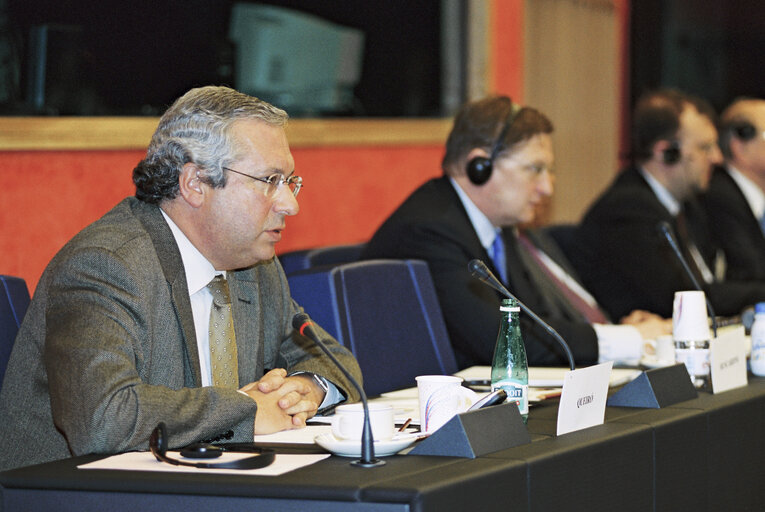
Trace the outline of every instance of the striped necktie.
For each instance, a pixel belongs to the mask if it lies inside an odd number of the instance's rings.
[[[583,297],[573,288],[556,274],[549,266],[540,251],[524,233],[520,232],[517,238],[520,244],[523,248],[533,259],[533,261],[563,297],[575,309],[590,323],[609,324],[610,322],[603,310],[596,304],[592,304]],[[532,265],[531,260],[528,265]]]

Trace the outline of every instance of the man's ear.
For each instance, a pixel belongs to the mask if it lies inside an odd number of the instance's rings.
[[[473,148],[468,154],[465,160],[466,166],[473,158],[480,157],[485,158],[489,158],[490,156],[489,152],[482,148]]]
[[[749,153],[748,148],[751,146],[747,143],[750,141],[744,141],[734,136],[730,137],[729,145],[730,151],[733,156],[742,159],[747,160]]]
[[[192,207],[197,208],[203,204],[205,196],[207,190],[206,185],[200,178],[200,170],[196,164],[192,163],[186,163],[182,168],[179,177],[179,192],[181,197]]]
[[[652,158],[656,161],[660,162],[668,166],[673,166],[681,160],[682,154],[678,142],[664,139],[655,142],[652,148]]]

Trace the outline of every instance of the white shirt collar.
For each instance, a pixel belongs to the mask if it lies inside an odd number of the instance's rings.
[[[180,229],[164,211],[160,209],[169,226],[179,249],[183,263],[189,292],[190,296],[205,288],[216,275],[222,273],[215,270],[213,266],[191,242]]]
[[[765,195],[758,185],[731,165],[728,164],[727,171],[738,186],[742,192],[756,219],[760,219],[765,213]]]
[[[681,204],[674,197],[653,175],[641,168],[637,169],[647,182],[660,202],[670,213],[674,217],[680,212]]]
[[[478,236],[482,246],[488,250],[492,245],[497,235],[502,229],[495,227],[482,211],[477,207],[452,177],[448,177],[451,183],[459,197],[465,209],[473,227]]]

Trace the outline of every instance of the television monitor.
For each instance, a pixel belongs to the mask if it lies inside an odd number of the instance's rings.
[[[292,115],[310,115],[352,111],[354,99],[353,89],[360,79],[364,38],[362,31],[335,24],[312,15],[280,7],[243,3],[235,3],[232,9],[229,36],[235,46],[235,60],[234,79],[237,90],[262,98],[286,110]]]

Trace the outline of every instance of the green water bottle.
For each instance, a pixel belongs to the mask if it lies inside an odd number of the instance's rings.
[[[516,300],[512,299],[503,299],[500,310],[502,316],[493,359],[491,377],[492,391],[502,389],[507,392],[507,402],[515,402],[525,423],[528,417],[529,404],[528,399],[528,365],[525,347],[522,336],[519,322],[520,308]]]

